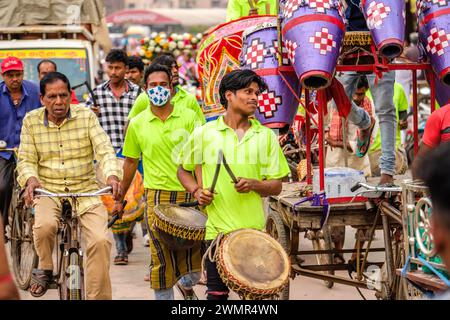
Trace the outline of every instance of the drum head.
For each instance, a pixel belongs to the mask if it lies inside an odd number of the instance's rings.
[[[176,205],[170,204],[161,204],[154,207],[156,216],[162,220],[171,224],[178,226],[186,227],[194,229],[204,229],[207,220],[207,216],[200,211],[196,210],[192,208],[182,207]]]
[[[242,284],[250,288],[254,288],[257,290],[272,290],[282,287],[288,280],[290,266],[287,254],[280,244],[270,236],[263,232],[251,229],[243,229],[231,233],[226,237],[222,243],[222,249],[224,268],[228,273]]]

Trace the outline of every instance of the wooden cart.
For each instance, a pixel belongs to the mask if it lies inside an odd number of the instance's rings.
[[[376,210],[384,206],[379,203],[376,205],[371,201],[340,204],[330,204],[330,212],[326,224],[321,228],[320,224],[323,214],[323,206],[314,206],[309,203],[295,204],[302,198],[293,191],[299,186],[295,183],[283,183],[283,192],[278,196],[270,197],[266,227],[267,231],[282,244],[291,258],[292,276],[301,275],[324,280],[326,285],[331,288],[335,282],[360,288],[377,290],[380,298],[390,299],[398,286],[398,280],[394,270],[401,265],[400,252],[401,216],[400,210],[395,214],[384,214],[382,210]],[[355,248],[337,250],[333,248],[331,236],[331,227],[350,226],[358,230]],[[370,266],[375,266],[386,269],[385,276],[381,283],[383,284],[382,288],[377,287],[364,273],[368,266],[366,259],[369,252],[385,252],[385,260],[378,262],[370,262]],[[356,259],[354,264],[344,263],[338,264],[334,262],[334,253],[356,253]],[[374,232],[382,228],[384,236],[384,248],[371,248]],[[313,244],[313,250],[299,250],[299,238],[302,231]],[[315,255],[317,259],[317,265],[304,265],[300,263],[299,255]],[[355,279],[334,275],[336,270],[347,270],[351,267],[356,271]],[[287,287],[280,298],[289,299],[289,290]],[[367,241],[366,249],[360,249],[360,241]],[[392,198],[385,201],[393,202]]]

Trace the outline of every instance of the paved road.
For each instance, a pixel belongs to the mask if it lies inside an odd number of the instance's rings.
[[[154,294],[149,285],[149,282],[144,282],[143,278],[149,263],[149,248],[143,246],[140,232],[140,228],[136,228],[137,236],[134,240],[134,250],[129,256],[129,264],[125,266],[116,266],[111,261],[111,275],[114,300],[154,300]],[[307,299],[318,300],[358,300],[362,299],[355,288],[339,284],[335,284],[332,289],[328,289],[322,281],[310,278],[297,276],[290,284],[290,300],[297,300]],[[346,248],[354,245],[354,230],[351,228],[347,228]],[[38,299],[48,300],[59,299],[56,290],[49,290],[46,295]],[[200,299],[206,299],[205,294],[206,286],[196,286],[195,290]],[[312,249],[310,242],[305,239],[301,239],[300,247],[304,248],[305,250]],[[383,255],[378,253],[369,256],[370,261],[383,261]],[[373,245],[378,247],[382,246],[382,240],[381,233],[377,232],[376,239]],[[375,299],[374,292],[367,290],[361,290],[367,299]],[[21,291],[21,295],[22,299],[36,299],[25,291]],[[315,264],[315,256],[305,257],[306,264]],[[175,299],[179,300],[183,297],[175,288]],[[237,295],[232,293],[229,298],[233,300],[238,299]],[[338,272],[337,275],[348,276],[346,272]],[[111,257],[113,258],[115,254],[115,250],[113,247]],[[348,259],[350,255],[344,257]]]

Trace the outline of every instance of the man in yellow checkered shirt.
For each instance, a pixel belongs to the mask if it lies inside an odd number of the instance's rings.
[[[87,108],[76,105],[70,105],[70,83],[66,76],[56,71],[45,76],[41,81],[40,86],[42,107],[27,114],[24,120],[21,135],[21,143],[19,147],[18,182],[25,189],[25,200],[28,205],[32,203],[35,209],[35,223],[33,229],[35,247],[39,258],[38,270],[34,272],[30,290],[32,296],[41,296],[46,292],[48,284],[52,277],[53,265],[52,255],[61,209],[61,205],[57,199],[43,197],[33,199],[34,190],[41,187],[55,193],[75,193],[98,191],[93,163],[94,159],[98,161],[107,180],[107,185],[111,186],[115,197],[119,191],[119,181],[122,177],[122,170],[117,162],[114,150],[108,137],[101,127],[95,114]],[[112,294],[109,273],[111,243],[109,239],[107,226],[108,214],[99,197],[79,198],[77,207],[86,244],[86,299],[112,299]]]

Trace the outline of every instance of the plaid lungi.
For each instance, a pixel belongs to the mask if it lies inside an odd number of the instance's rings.
[[[146,202],[145,217],[147,224],[150,240],[151,263],[150,266],[150,284],[151,288],[156,290],[172,288],[182,276],[191,273],[201,271],[201,265],[202,253],[201,244],[197,245],[190,249],[186,250],[173,251],[168,249],[160,238],[153,225],[154,219],[154,206],[158,204],[187,202],[191,200],[191,195],[185,192],[167,191],[146,189]]]

